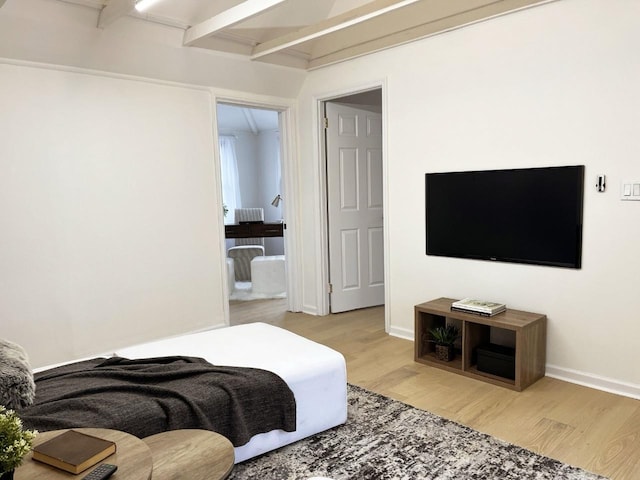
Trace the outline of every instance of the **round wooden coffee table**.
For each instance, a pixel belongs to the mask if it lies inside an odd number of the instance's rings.
[[[148,480],[152,478],[153,464],[150,450],[146,443],[134,436],[124,432],[114,430],[97,428],[73,428],[75,430],[115,442],[117,450],[114,454],[97,463],[110,463],[118,466],[117,474],[119,478],[130,480]],[[34,461],[30,452],[25,458],[21,466],[15,470],[14,480],[68,480],[72,478],[81,478],[89,474],[95,467],[91,467],[85,471],[75,476],[67,472],[40,462]],[[38,434],[34,441],[34,446],[42,443],[68,430],[57,430]]]
[[[234,466],[234,449],[230,441],[220,434],[211,431],[195,429],[183,429],[159,433],[142,439],[150,448],[153,459],[153,480],[171,480],[177,478],[187,478],[191,480],[221,480],[227,478]]]

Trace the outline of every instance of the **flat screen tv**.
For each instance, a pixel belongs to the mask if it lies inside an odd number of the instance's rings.
[[[554,167],[439,173],[426,173],[426,254],[430,255],[543,265],[579,269],[581,264],[584,172],[584,166],[562,166]]]

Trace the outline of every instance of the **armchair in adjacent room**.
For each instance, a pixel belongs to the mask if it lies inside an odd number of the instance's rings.
[[[236,238],[235,241],[236,246],[229,248],[227,252],[227,256],[234,259],[235,280],[240,281],[247,282],[251,281],[251,260],[257,256],[264,256],[265,252],[264,245],[264,238]],[[235,223],[264,221],[264,210],[261,208],[241,208],[235,210]]]

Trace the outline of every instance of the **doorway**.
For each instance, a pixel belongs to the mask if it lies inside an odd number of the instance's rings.
[[[220,161],[225,233],[225,246],[229,296],[229,323],[233,325],[255,320],[253,304],[260,304],[261,309],[279,310],[286,312],[288,305],[284,225],[286,196],[282,157],[283,151],[281,125],[281,110],[230,103],[220,102],[216,104],[218,134],[220,145]],[[251,215],[260,213],[258,217],[245,218],[240,216],[249,211]]]
[[[335,313],[383,305],[385,300],[384,266],[385,262],[384,217],[384,198],[382,110],[382,89],[376,89],[323,101],[324,120],[324,145],[326,176],[327,232],[329,291],[329,311]]]

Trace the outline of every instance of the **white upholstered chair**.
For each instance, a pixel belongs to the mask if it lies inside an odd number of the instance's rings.
[[[251,260],[257,256],[264,256],[265,252],[264,245],[264,238],[237,238],[235,241],[235,246],[228,249],[227,256],[234,259],[234,263],[235,277],[236,281],[241,281],[246,282],[251,281]],[[261,208],[241,208],[235,210],[235,222],[240,223],[264,221],[264,210]]]

